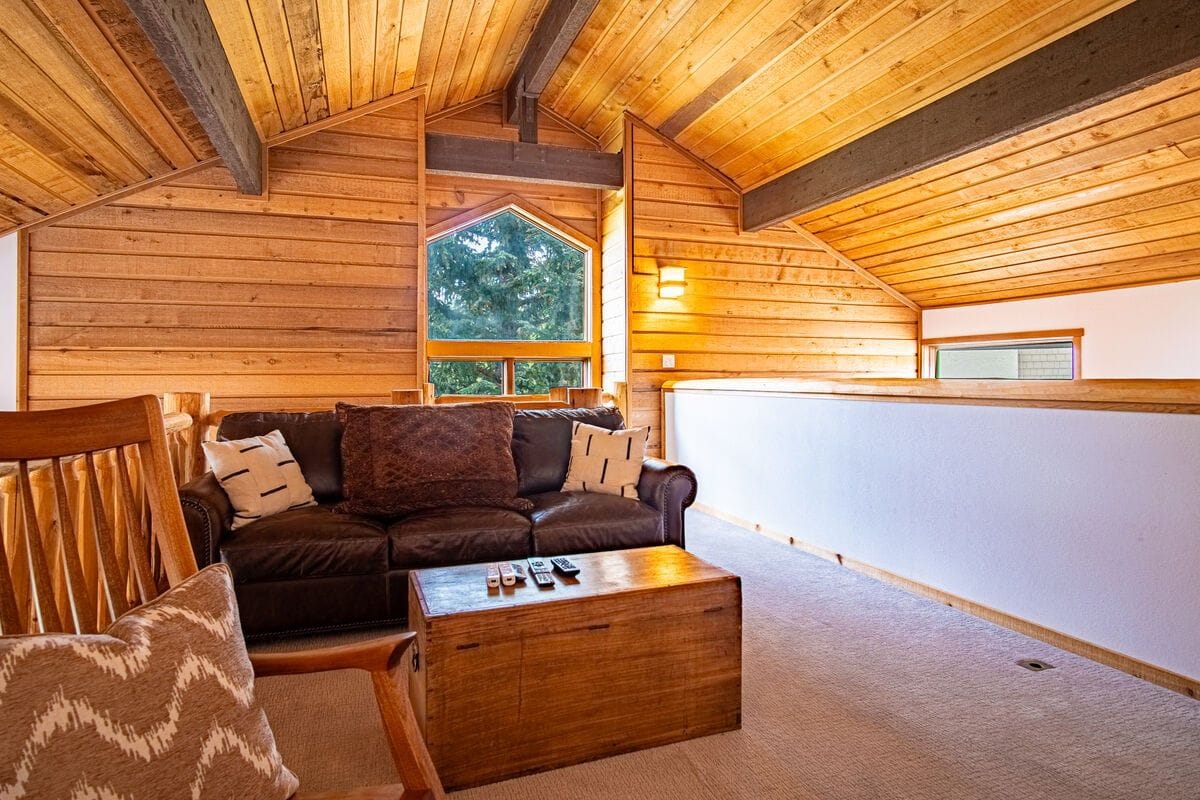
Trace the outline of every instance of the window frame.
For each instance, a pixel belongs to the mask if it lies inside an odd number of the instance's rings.
[[[1082,380],[1082,341],[1085,331],[1081,328],[1076,329],[1065,329],[966,335],[949,337],[921,338],[921,352],[923,375],[937,379],[937,354],[939,348],[958,349],[981,344],[991,346],[1010,344],[1019,345],[1065,342],[1070,342],[1072,346],[1072,381]],[[998,380],[1040,380],[1030,378],[1022,379],[997,379]],[[940,380],[970,380],[968,379],[945,378]]]
[[[419,298],[420,334],[423,353],[419,361],[422,367],[423,382],[428,382],[430,361],[501,361],[504,365],[503,395],[513,394],[515,388],[515,361],[581,361],[584,378],[590,377],[591,385],[598,385],[601,365],[600,300],[601,253],[599,242],[567,223],[513,195],[509,195],[427,227],[422,253],[423,269]],[[442,340],[429,337],[428,294],[429,290],[428,249],[436,241],[477,223],[506,212],[512,212],[527,222],[583,251],[585,259],[584,278],[585,306],[584,325],[585,339],[581,341],[474,340]],[[530,399],[545,399],[549,395],[521,395]]]

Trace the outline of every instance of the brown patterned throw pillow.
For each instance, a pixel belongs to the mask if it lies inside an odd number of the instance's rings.
[[[272,733],[254,695],[252,670],[243,641],[230,572],[227,566],[214,564],[157,599],[122,616],[103,634],[82,636],[62,634],[0,637],[0,798],[121,798],[125,800],[158,800],[162,798],[257,798],[285,800],[295,792],[299,783],[281,761]]]
[[[517,475],[511,451],[514,405],[502,401],[442,406],[356,406],[338,403],[337,410],[344,426],[342,452],[344,500],[337,506],[337,511],[376,516],[395,516],[426,508],[450,506],[492,506],[528,512],[533,504],[517,495]]]

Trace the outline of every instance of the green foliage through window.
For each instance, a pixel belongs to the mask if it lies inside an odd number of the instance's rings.
[[[449,394],[496,395],[502,394],[503,374],[503,362],[497,361],[429,361],[429,381],[435,385],[435,391],[438,396]]]
[[[429,304],[428,331],[431,340],[585,341],[586,299],[586,253],[512,211],[504,211],[429,243],[428,248]]]
[[[516,361],[514,368],[515,388],[517,394],[547,394],[552,387],[579,387],[584,386],[582,365],[581,361]]]

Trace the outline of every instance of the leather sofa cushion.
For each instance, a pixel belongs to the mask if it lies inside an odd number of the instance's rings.
[[[230,566],[236,583],[304,578],[387,573],[388,568],[386,532],[383,525],[367,518],[336,513],[329,508],[317,506],[291,510],[257,521],[228,536],[220,545],[221,560]]]
[[[617,430],[625,427],[620,411],[614,408],[600,407],[587,409],[555,409],[521,410],[516,412],[513,419],[512,452],[518,475],[518,493],[523,496],[560,490],[567,473],[570,456],[573,422],[580,422],[610,430]]]
[[[468,507],[451,507],[420,511],[392,524],[388,529],[392,569],[408,569],[523,558],[531,554],[530,520],[520,513],[500,508]]]
[[[237,412],[224,416],[218,428],[218,439],[233,440],[265,435],[276,429],[280,430],[288,446],[296,460],[317,501],[323,503],[336,502],[342,498],[341,453],[342,426],[334,411],[306,413],[280,412]]]
[[[531,496],[535,508],[532,512],[534,551],[537,555],[550,556],[659,545],[664,543],[658,514],[646,504],[636,499],[605,494],[574,492],[548,492]]]

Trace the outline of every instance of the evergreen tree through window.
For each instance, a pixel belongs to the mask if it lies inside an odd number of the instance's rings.
[[[436,342],[479,342],[478,359],[431,359],[429,375],[439,394],[545,394],[553,386],[584,386],[584,360],[562,360],[560,352],[547,347],[545,357],[497,359],[497,348],[483,343],[583,343],[588,341],[588,252],[512,210],[505,210],[436,239],[428,244],[428,335],[433,356]],[[532,352],[526,345],[523,355]]]

